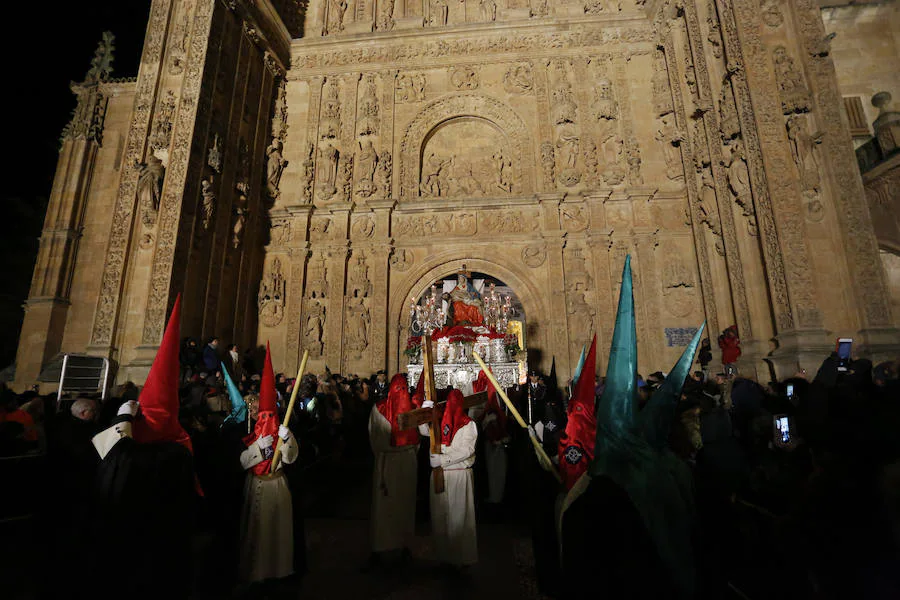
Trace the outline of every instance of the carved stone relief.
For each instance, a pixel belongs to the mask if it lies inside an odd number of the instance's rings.
[[[312,189],[315,172],[314,147],[312,143],[307,142],[305,148],[303,155],[304,159],[302,163],[302,167],[300,173],[300,182],[299,186],[301,194],[301,200],[303,204],[308,204],[312,202]]]
[[[310,224],[310,240],[320,240],[331,239],[334,233],[332,225],[332,221],[330,217],[320,216],[316,216],[311,219]]]
[[[370,330],[371,323],[369,309],[370,298],[373,287],[368,275],[368,268],[364,254],[355,251],[355,262],[350,265],[348,276],[347,295],[345,299],[345,337],[348,349],[356,359],[360,358],[369,346]]]
[[[599,121],[611,121],[618,118],[619,108],[614,95],[612,82],[605,77],[598,80],[594,92],[594,101],[591,107],[595,118]]]
[[[545,261],[547,257],[546,247],[542,245],[525,246],[522,251],[522,259],[524,264],[530,268],[536,268],[541,266]]]
[[[260,322],[265,326],[274,327],[280,324],[284,317],[286,305],[286,281],[282,271],[282,266],[279,258],[275,257],[270,264],[268,269],[262,278],[258,295],[258,306]]]
[[[750,181],[750,177],[741,140],[736,140],[730,147],[729,155],[723,165],[726,169],[728,185],[735,201],[741,208],[743,216],[747,219],[748,231],[751,235],[757,236],[756,216],[753,204]]]
[[[390,198],[392,194],[392,173],[393,169],[391,153],[386,150],[379,155],[374,179],[376,193],[379,198]]]
[[[353,220],[352,231],[355,237],[368,238],[372,236],[375,230],[375,220],[369,216],[362,216]]]
[[[393,231],[397,235],[406,235],[416,237],[423,237],[433,235],[474,235],[476,231],[476,217],[474,213],[428,213],[413,215],[395,215]]]
[[[821,221],[824,216],[824,207],[819,197],[821,186],[821,180],[818,161],[816,154],[816,147],[822,143],[824,134],[820,132],[813,135],[809,135],[806,116],[796,114],[789,117],[786,124],[792,154],[799,176],[807,219],[814,221]]]
[[[241,191],[235,203],[234,212],[234,224],[232,230],[232,245],[235,250],[240,247],[243,239],[243,235],[246,222],[249,215],[247,196]]]
[[[363,80],[363,89],[358,109],[357,124],[357,134],[361,136],[366,136],[378,134],[379,124],[379,106],[377,98],[377,92],[374,75],[366,74]]]
[[[330,78],[325,85],[325,94],[322,103],[322,109],[319,121],[319,129],[321,138],[326,139],[334,139],[340,137],[341,125],[341,106],[338,81]]]
[[[553,143],[548,142],[542,142],[540,149],[541,163],[544,180],[551,189],[555,184],[555,155]]]
[[[275,199],[280,195],[279,185],[284,170],[289,163],[282,155],[283,146],[281,140],[275,138],[266,150],[267,159],[266,166],[266,180],[267,192],[271,198]]]
[[[487,211],[480,214],[479,217],[480,228],[485,232],[502,233],[519,233],[537,231],[539,228],[539,219],[538,214],[530,211],[514,210],[505,210],[501,211]]]
[[[169,90],[158,106],[152,132],[149,139],[150,151],[166,165],[168,162],[168,148],[169,148],[177,99],[173,91]]]
[[[286,219],[278,219],[273,220],[270,232],[270,241],[273,246],[280,247],[285,246],[291,242],[292,236],[291,222]]]
[[[504,89],[509,93],[522,95],[532,93],[534,89],[534,77],[531,65],[528,63],[521,63],[510,66],[503,78]]]
[[[217,132],[213,138],[213,142],[208,151],[207,162],[208,166],[216,173],[220,173],[221,171],[223,158],[222,154],[220,137]]]
[[[426,77],[425,73],[402,73],[397,76],[395,102],[399,103],[420,102],[425,99]]]
[[[430,26],[435,27],[446,26],[448,21],[449,9],[448,4],[448,0],[429,0],[429,18],[428,22]]]
[[[413,251],[405,248],[396,248],[389,259],[389,263],[392,269],[399,272],[403,272],[409,269],[415,261],[415,257]]]
[[[355,159],[355,164],[356,192],[359,196],[367,198],[376,192],[375,175],[379,160],[378,154],[370,138],[366,138],[365,140],[358,142],[359,147]]]
[[[653,73],[651,79],[653,109],[658,117],[673,111],[673,104],[669,76],[666,64],[666,58],[664,52],[660,47],[653,52]]]
[[[768,27],[777,28],[783,23],[784,19],[780,6],[779,7],[781,0],[762,0],[761,5],[761,12],[763,21]]]
[[[213,187],[213,175],[201,181],[201,222],[203,230],[208,230],[214,218],[216,203],[215,191]]]
[[[666,175],[669,180],[678,180],[684,178],[684,170],[683,166],[680,147],[681,143],[684,139],[683,134],[679,132],[675,124],[675,115],[672,113],[668,113],[658,118],[658,127],[655,138],[657,142],[662,145],[666,164]]]
[[[497,15],[497,4],[496,0],[479,0],[480,17],[482,22],[492,22],[496,21]]]
[[[798,112],[808,112],[810,107],[810,95],[802,74],[795,65],[793,60],[784,46],[777,46],[773,52],[776,75],[780,91],[782,110],[786,115]]]
[[[338,194],[331,200],[337,200],[345,202],[351,202],[354,156],[345,154],[340,157],[338,168],[337,181],[335,186]]]
[[[389,31],[394,28],[395,23],[393,16],[395,2],[392,0],[380,0],[378,3],[378,15],[376,21],[376,29],[380,31]]]
[[[160,159],[152,155],[147,158],[146,163],[139,165],[139,171],[137,189],[138,204],[142,209],[142,221],[145,226],[152,227],[156,222],[157,216],[159,211],[165,174],[165,168]]]
[[[344,27],[344,21],[346,12],[348,5],[347,0],[328,0],[327,9],[326,27],[322,34],[334,34],[343,31]]]
[[[663,289],[663,305],[672,316],[679,318],[684,318],[691,314],[700,304],[696,296],[696,287],[694,273],[684,262],[685,251],[672,241],[661,246],[662,263],[660,276]]]
[[[717,13],[715,0],[708,0],[707,7],[707,16],[706,20],[708,29],[707,41],[709,42],[712,54],[716,58],[722,58],[723,53],[721,31]]]
[[[334,146],[328,144],[324,144],[319,146],[319,155],[316,167],[316,186],[317,190],[316,195],[319,200],[324,201],[329,199],[338,192],[337,184],[338,180],[339,163],[342,155],[340,151]]]
[[[570,232],[577,232],[585,230],[588,226],[588,218],[586,212],[583,208],[577,206],[561,205],[560,210],[561,225],[563,229]]]
[[[479,88],[479,77],[478,72],[474,66],[454,66],[449,69],[449,77],[452,87],[458,90],[472,90]]]
[[[730,78],[726,78],[723,82],[719,102],[720,133],[724,142],[740,135],[741,129],[734,98]]]
[[[699,214],[700,221],[712,232],[716,239],[715,244],[716,250],[719,255],[724,256],[725,252],[720,221],[717,206],[716,194],[714,181],[711,173],[711,169],[707,166],[700,171],[700,187],[698,195],[697,209]]]

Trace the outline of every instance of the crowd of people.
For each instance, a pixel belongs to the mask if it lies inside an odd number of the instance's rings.
[[[458,576],[478,560],[476,506],[480,520],[505,515],[531,526],[538,586],[549,597],[710,598],[900,598],[900,361],[880,363],[827,356],[814,376],[802,371],[766,386],[739,374],[734,366],[712,374],[710,345],[699,333],[670,373],[636,374],[636,341],[628,342],[627,306],[621,304],[606,377],[596,376],[596,345],[583,356],[572,380],[560,386],[553,368],[548,376],[532,370],[526,383],[498,393],[483,372],[469,390],[438,390],[434,398],[399,374],[379,372],[367,378],[328,372],[307,375],[299,382],[271,372],[271,358],[211,339],[201,348],[195,340],[182,340],[171,380],[152,374],[143,390],[126,383],[104,402],[84,396],[57,407],[55,395],[15,394],[3,387],[0,408],[0,456],[46,455],[47,469],[36,488],[47,501],[32,506],[48,528],[49,552],[62,572],[44,582],[46,597],[82,592],[97,596],[97,581],[109,582],[107,596],[187,598],[193,594],[266,596],[299,584],[306,568],[303,510],[298,501],[305,468],[338,464],[344,457],[373,458],[371,569],[414,559],[409,548],[417,512],[417,480],[427,473],[430,518],[436,558]],[[401,428],[401,415],[444,402],[438,431],[427,418]],[[198,559],[190,537],[202,530],[214,539]],[[134,587],[135,571],[157,572],[156,584]],[[735,330],[719,339],[733,358]],[[468,407],[465,398],[486,390],[487,400]],[[285,413],[295,385],[298,397],[289,423]]]

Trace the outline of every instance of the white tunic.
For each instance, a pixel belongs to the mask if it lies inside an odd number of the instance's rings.
[[[459,566],[475,564],[478,560],[476,523],[474,505],[474,480],[471,468],[474,464],[477,438],[477,428],[473,421],[457,431],[450,445],[442,445],[441,461],[444,472],[445,491],[440,494],[435,494],[433,477],[430,488],[430,503],[433,533],[437,560]]]
[[[370,413],[369,425],[370,445],[375,456],[370,527],[372,552],[382,552],[407,547],[414,533],[416,507],[417,445],[391,447],[391,424],[378,409],[373,407]]]
[[[259,476],[250,471],[245,484],[243,509],[241,523],[240,579],[245,582],[261,581],[266,579],[287,577],[293,573],[293,533],[292,500],[287,481],[280,465],[273,475]],[[246,471],[264,460],[258,446],[255,442],[241,454],[241,465]],[[298,447],[293,434],[282,445],[282,463],[291,464],[298,457]]]

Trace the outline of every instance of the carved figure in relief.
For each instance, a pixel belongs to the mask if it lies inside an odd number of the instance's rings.
[[[586,295],[590,292],[586,288],[586,284],[578,281],[567,289],[567,318],[571,335],[571,343],[573,352],[577,350],[593,331],[596,311],[586,300]]]
[[[394,4],[394,0],[380,0],[379,5],[379,12],[376,24],[376,29],[383,31],[388,31],[393,29],[395,23],[393,18]]]
[[[217,132],[214,136],[213,142],[208,151],[207,162],[208,166],[213,169],[214,172],[219,173],[221,172],[222,162],[221,141]]]
[[[266,151],[267,157],[267,192],[273,199],[278,197],[279,193],[279,185],[283,172],[289,162],[284,159],[282,152],[282,142],[278,139],[274,139]]]
[[[820,186],[820,180],[819,169],[814,151],[816,145],[822,142],[823,134],[810,135],[807,130],[806,119],[799,115],[792,115],[787,122],[787,130],[793,157],[799,171],[801,186],[805,195],[813,195],[819,192]]]
[[[391,192],[392,164],[391,152],[384,150],[380,155],[378,159],[377,168],[375,174],[375,184],[378,195],[382,198],[391,198]]]
[[[530,17],[534,18],[537,17],[544,17],[548,15],[549,11],[548,0],[531,0]]]
[[[479,86],[478,75],[477,71],[472,67],[453,67],[450,71],[450,82],[456,89],[467,90],[475,89]]]
[[[595,90],[595,100],[593,104],[593,108],[595,116],[598,120],[613,120],[617,119],[618,113],[618,105],[613,93],[612,83],[609,79],[601,78],[597,83]]]
[[[369,311],[365,303],[365,298],[354,291],[354,295],[348,299],[346,330],[348,345],[348,349],[355,354],[356,358],[360,358],[369,344],[369,330],[370,320]]]
[[[480,0],[480,5],[481,21],[492,22],[496,20],[497,8],[496,0]]]
[[[689,268],[685,266],[681,258],[683,254],[677,247],[666,246],[665,250],[661,276],[663,287],[663,304],[669,313],[677,317],[686,317],[691,313],[696,305],[694,278]]]
[[[374,76],[368,74],[365,78],[364,90],[359,107],[359,114],[357,126],[358,134],[362,136],[372,135],[377,133],[379,121],[379,108],[376,95],[376,88]]]
[[[782,24],[784,19],[779,6],[780,0],[762,0],[761,8],[762,14],[762,18],[765,24],[773,28],[778,27]]]
[[[485,193],[484,187],[479,180],[474,174],[473,167],[470,162],[465,162],[456,168],[457,173],[455,177],[449,178],[450,186],[450,195],[455,196],[483,196]]]
[[[153,216],[151,219],[155,223],[155,215],[159,210],[163,185],[165,174],[165,168],[160,160],[156,156],[150,155],[146,163],[140,166],[137,188],[137,193],[139,204],[144,207],[145,211],[151,211]]]
[[[728,160],[722,164],[726,167],[727,178],[730,189],[735,198],[735,202],[740,206],[745,217],[749,217],[753,215],[753,205],[751,192],[749,171],[745,159],[742,144],[739,139],[731,146]]]
[[[158,150],[168,148],[170,141],[176,104],[176,98],[174,92],[169,90],[166,95],[165,99],[161,102],[155,120],[152,133],[150,137],[150,147],[155,152]]]
[[[425,94],[426,78],[424,73],[417,73],[413,74],[398,74],[397,83],[396,102],[402,103],[405,102],[418,102],[424,100]]]
[[[508,157],[503,154],[502,150],[498,150],[492,157],[494,161],[497,175],[497,187],[509,194],[512,190],[512,164]]]
[[[322,145],[319,150],[317,181],[320,186],[328,186],[333,187],[336,182],[340,152],[336,147],[328,145]]]
[[[374,179],[378,160],[378,156],[371,140],[367,138],[365,142],[359,142],[359,151],[356,156],[356,167],[358,184],[357,187],[357,192],[364,196],[368,196],[375,192],[375,186]]]
[[[344,26],[344,17],[348,5],[346,0],[330,0],[328,6],[328,13],[327,26],[326,30],[328,34],[336,33],[343,30]]]
[[[446,26],[448,21],[448,5],[447,0],[431,0],[430,5],[430,15],[429,24],[432,26]]]
[[[722,58],[722,42],[720,26],[716,8],[715,0],[709,0],[707,7],[707,19],[708,31],[707,40],[710,44],[713,56],[716,58]]]
[[[433,196],[438,197],[447,193],[448,189],[447,184],[447,177],[449,168],[453,162],[453,157],[446,159],[437,157],[434,153],[431,153],[423,170],[424,180],[420,187],[421,193],[426,196]]]
[[[389,261],[389,263],[392,269],[402,272],[407,270],[411,266],[414,261],[414,254],[410,250],[399,248],[400,249],[395,249]]]
[[[584,145],[583,159],[584,161],[584,169],[586,181],[592,184],[596,184],[599,176],[599,162],[598,158],[597,147],[595,143],[591,141],[586,141]]]
[[[716,238],[716,250],[719,255],[724,256],[724,248],[720,224],[717,211],[715,185],[712,177],[710,168],[707,167],[701,170],[701,186],[698,198],[698,210],[700,214],[700,219],[710,230]]]
[[[373,219],[369,217],[363,217],[354,221],[353,228],[353,232],[360,237],[371,237],[375,229],[375,223]]]
[[[338,82],[334,80],[329,80],[326,85],[325,97],[322,107],[322,117],[320,120],[320,130],[322,138],[335,138],[339,136],[341,127],[340,108],[339,89]]]
[[[314,156],[314,147],[312,143],[307,143],[304,155],[304,160],[302,165],[300,189],[303,202],[309,204],[312,200],[312,187],[314,175],[314,169],[315,165]]]
[[[653,72],[651,79],[652,97],[654,110],[659,117],[673,111],[673,105],[669,77],[667,69],[665,55],[662,49],[657,49],[654,53]]]
[[[809,111],[810,96],[802,75],[795,65],[792,59],[784,46],[777,46],[773,52],[776,75],[780,91],[783,113],[787,115],[796,112],[805,112]]]
[[[207,231],[211,225],[214,214],[216,202],[215,193],[213,186],[213,178],[211,175],[208,179],[204,179],[201,183],[202,211],[202,228]]]
[[[258,296],[258,308],[260,320],[264,325],[271,327],[277,326],[283,319],[285,312],[285,303],[286,283],[283,273],[280,259],[276,257],[272,262],[268,272],[262,279]]]
[[[323,304],[315,298],[312,302],[308,310],[303,335],[306,347],[312,356],[321,356],[323,349],[323,335],[326,316],[326,310]]]
[[[234,249],[239,248],[242,242],[242,238],[245,224],[249,214],[247,210],[247,197],[242,193],[240,193],[236,202],[234,210],[235,218],[235,222],[233,228],[232,244]]]
[[[629,178],[633,185],[643,185],[644,181],[641,171],[642,160],[639,146],[635,140],[631,140],[627,145],[627,159]]]
[[[551,142],[543,142],[540,147],[541,155],[541,163],[545,181],[552,186],[555,182],[555,158],[554,147]]]
[[[522,260],[529,268],[536,268],[542,265],[546,259],[547,254],[545,246],[526,246],[522,251]]]
[[[534,81],[532,69],[530,65],[526,63],[511,66],[504,76],[504,87],[507,92],[514,94],[529,94],[533,89],[534,85]]]
[[[723,82],[721,90],[719,105],[720,125],[721,136],[724,141],[734,138],[741,134],[741,129],[734,98],[732,91],[732,86],[730,79],[726,78]]]
[[[558,157],[562,166],[568,169],[575,169],[577,164],[577,159],[579,148],[580,139],[574,127],[569,125],[560,128],[557,139],[556,148],[558,152]]]
[[[291,228],[290,221],[284,220],[278,220],[273,222],[270,234],[270,240],[272,245],[277,246],[283,246],[291,241]]]
[[[676,129],[675,122],[675,117],[673,113],[668,113],[659,118],[659,127],[658,127],[655,138],[663,147],[664,154],[666,165],[666,174],[669,179],[674,180],[683,178],[683,168],[680,147],[680,145],[684,138],[682,134]]]
[[[351,200],[352,182],[352,178],[354,159],[353,155],[344,155],[339,161],[338,176],[338,180],[335,186],[343,201],[349,202]]]

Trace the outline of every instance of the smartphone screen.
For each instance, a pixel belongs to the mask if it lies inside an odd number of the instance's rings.
[[[843,361],[847,361],[850,357],[852,345],[852,340],[841,340],[838,344],[838,357]]]
[[[790,440],[790,433],[789,418],[786,416],[782,416],[780,417],[776,417],[776,427],[781,437],[782,443],[788,443]]]
[[[786,395],[791,398],[794,394],[794,384],[787,384],[786,389]]]

